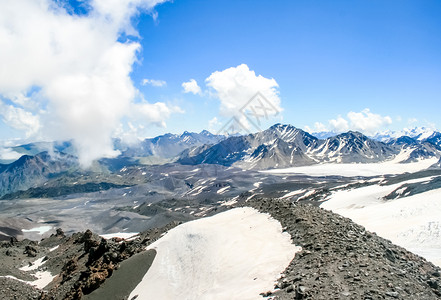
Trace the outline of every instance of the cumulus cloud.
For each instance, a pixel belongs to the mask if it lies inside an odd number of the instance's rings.
[[[197,94],[201,95],[201,89],[195,79],[191,79],[187,82],[182,83],[183,91],[185,93],[192,93],[196,95]]]
[[[248,126],[247,120],[242,113],[241,109],[249,103],[253,96],[259,92],[265,98],[262,103],[257,103],[253,108],[261,107],[265,105],[267,109],[259,112],[254,110],[255,116],[267,118],[278,114],[282,109],[278,89],[278,85],[275,79],[271,78],[266,78],[261,75],[258,75],[245,64],[212,73],[206,80],[206,85],[214,90],[213,94],[220,102],[220,115],[227,117],[238,117],[243,125]]]
[[[326,132],[328,131],[337,133],[346,132],[350,130],[359,131],[367,135],[373,135],[379,131],[387,127],[392,124],[392,118],[388,116],[382,116],[378,114],[373,113],[367,108],[359,112],[352,112],[347,113],[346,118],[339,116],[336,118],[328,121],[328,125],[318,122],[315,123],[313,128],[306,126],[305,129],[311,132]]]
[[[166,81],[162,80],[149,79],[145,79],[142,81],[142,85],[150,85],[154,87],[165,87],[167,85]]]
[[[210,120],[209,119],[208,126],[208,127],[210,131],[214,131],[219,128],[220,125],[221,127],[221,122],[219,121],[217,117],[215,117]]]
[[[349,122],[345,119],[340,116],[339,116],[335,119],[333,119],[329,120],[329,125],[331,129],[331,131],[340,132],[344,132],[349,130]]]
[[[371,135],[375,134],[378,130],[391,124],[392,124],[392,119],[388,116],[381,116],[381,115],[373,113],[367,108],[362,111],[357,113],[358,112],[348,112],[347,116],[350,122],[350,127],[355,130],[360,131],[366,134]]]
[[[30,112],[23,109],[19,107],[16,107],[12,105],[7,105],[1,102],[0,103],[0,115],[4,123],[8,124],[11,127],[15,129],[21,130],[25,132],[26,137],[30,137],[38,132],[41,126],[39,116],[35,115]]]
[[[17,152],[16,152],[9,148],[0,148],[0,160],[6,161],[7,162],[16,160],[22,156],[23,155]]]
[[[129,115],[141,105],[146,108],[145,104],[137,104],[137,92],[130,77],[133,65],[141,48],[136,38],[137,33],[131,24],[131,18],[143,10],[149,12],[159,3],[165,0],[92,0],[87,2],[89,11],[83,15],[71,14],[57,2],[49,0],[23,0],[21,1],[1,1],[0,6],[0,65],[0,95],[13,102],[13,105],[3,103],[2,117],[9,126],[26,131],[28,136],[40,131],[49,138],[66,139],[73,139],[82,165],[87,166],[95,159],[105,156],[112,156],[117,154],[113,149],[111,137],[123,117]],[[169,116],[170,111],[158,104],[151,104],[151,108],[162,114],[163,120]],[[28,95],[37,88],[37,92]],[[126,41],[122,42],[122,35]]]
[[[169,118],[172,113],[185,113],[181,108],[177,106],[167,105],[162,102],[150,103],[146,101],[142,101],[142,102],[135,104],[135,108],[132,113],[131,116],[133,119],[138,121],[147,119],[151,123],[155,124],[162,127],[166,126],[165,120]]]

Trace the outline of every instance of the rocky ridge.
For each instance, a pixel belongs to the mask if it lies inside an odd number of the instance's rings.
[[[415,299],[441,299],[441,269],[422,258],[380,237],[348,219],[320,208],[310,205],[299,205],[293,204],[288,201],[263,199],[245,203],[259,210],[268,213],[274,218],[280,221],[284,229],[291,235],[293,243],[302,247],[302,251],[296,255],[284,272],[281,278],[278,282],[274,293],[268,292],[262,294],[274,299]]]

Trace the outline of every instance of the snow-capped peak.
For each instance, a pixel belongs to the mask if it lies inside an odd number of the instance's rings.
[[[395,139],[403,136],[407,136],[415,139],[421,141],[428,138],[433,135],[437,131],[433,128],[421,127],[415,127],[413,128],[405,128],[402,130],[398,131],[394,131],[388,130],[376,133],[372,138],[385,142],[389,142],[391,139]]]

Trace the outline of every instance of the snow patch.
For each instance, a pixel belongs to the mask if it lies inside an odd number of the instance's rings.
[[[37,279],[33,281],[28,281],[22,280],[10,275],[2,276],[0,276],[0,277],[5,278],[9,278],[15,280],[34,286],[39,289],[42,289],[48,285],[56,276],[50,275],[52,274],[48,271],[39,271],[32,275],[38,278]]]
[[[41,257],[35,261],[30,265],[19,268],[19,270],[25,271],[29,271],[34,270],[38,268],[46,262],[44,261],[43,261],[45,257]]]
[[[280,223],[269,216],[251,208],[237,208],[213,216],[185,223],[171,230],[162,238],[150,245],[147,249],[155,249],[157,253],[153,264],[140,283],[130,294],[129,299],[137,295],[141,299],[258,299],[260,293],[273,289],[276,281],[297,252],[302,250],[292,244],[288,233],[283,233]]]
[[[217,189],[217,194],[222,194],[226,192],[230,187],[231,186],[227,186],[222,188],[218,190]]]
[[[41,227],[37,227],[30,229],[22,229],[22,232],[39,232],[37,233],[41,235],[47,232],[53,228],[52,226],[39,226]]]
[[[101,234],[100,236],[105,239],[117,238],[128,239],[129,239],[139,234],[138,232],[119,232],[117,233]]]
[[[297,191],[292,191],[288,193],[281,197],[281,199],[285,199],[302,193],[306,190],[295,190]]]
[[[402,156],[395,159],[396,160],[381,163],[355,164],[320,164],[309,166],[285,168],[286,169],[276,169],[261,171],[259,172],[274,174],[303,174],[311,176],[333,176],[331,175],[352,177],[353,176],[377,176],[389,174],[402,174],[407,172],[411,173],[426,169],[438,162],[437,158],[426,159],[411,163],[400,163],[406,156]]]
[[[50,252],[54,251],[59,248],[59,245],[58,245],[54,247],[49,249],[49,253]]]

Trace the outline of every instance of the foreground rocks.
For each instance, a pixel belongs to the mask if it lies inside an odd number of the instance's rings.
[[[413,254],[370,232],[348,219],[311,205],[296,205],[287,201],[268,199],[245,200],[249,197],[243,197],[235,206],[250,206],[269,214],[281,223],[285,231],[291,235],[294,244],[302,247],[302,251],[296,254],[278,282],[274,291],[262,291],[262,296],[268,299],[418,299],[441,299],[441,269]],[[88,230],[68,237],[60,230],[55,234],[39,243],[27,240],[19,241],[14,239],[0,243],[0,275],[11,275],[19,279],[29,281],[35,280],[31,272],[20,271],[18,267],[25,266],[39,258],[44,258],[44,263],[35,270],[48,271],[57,276],[42,291],[20,281],[0,276],[1,299],[82,299],[86,295],[91,299],[99,299],[99,289],[110,277],[121,283],[125,281],[113,274],[124,269],[124,264],[129,262],[128,270],[135,268],[138,254],[169,230],[180,223],[173,222],[165,226],[147,231],[132,240],[125,240],[118,238],[106,240]],[[226,208],[222,207],[217,212]]]
[[[420,299],[441,299],[441,286],[440,269],[424,259],[370,232],[348,219],[314,206],[308,205],[295,205],[287,201],[267,200],[263,199],[246,203],[263,212],[267,212],[276,219],[280,221],[283,227],[291,236],[294,243],[302,247],[302,251],[297,254],[285,271],[277,284],[275,293],[268,292],[263,295],[278,299]]]
[[[0,277],[0,299],[39,299],[43,300],[54,299],[80,299],[85,295],[89,294],[98,288],[118,269],[121,262],[144,250],[148,245],[156,240],[167,231],[179,224],[178,222],[173,222],[163,227],[154,229],[144,232],[134,239],[129,241],[119,238],[115,238],[107,240],[93,233],[89,230],[83,233],[78,233],[66,238],[60,229],[55,235],[38,243],[26,240],[20,241],[1,242],[0,249],[0,276],[12,275],[19,280],[6,277]],[[32,281],[37,279],[31,275],[36,271],[47,271],[57,276],[42,291],[21,281]],[[32,271],[28,272],[20,271],[18,267],[32,264],[38,257],[43,257],[44,264]]]

